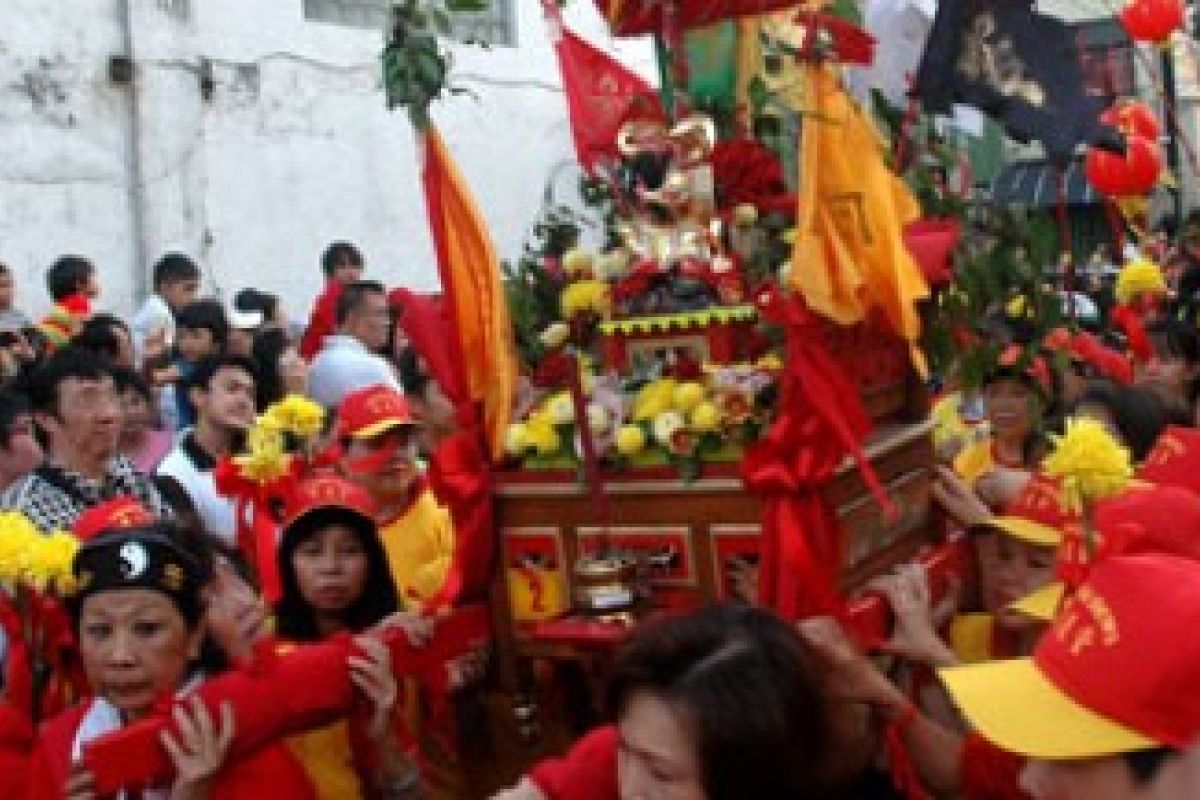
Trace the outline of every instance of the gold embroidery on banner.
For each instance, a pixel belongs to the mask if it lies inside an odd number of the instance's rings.
[[[1041,85],[1027,76],[1027,70],[1010,37],[998,35],[996,18],[991,11],[983,11],[972,19],[964,36],[964,44],[956,68],[959,73],[970,81],[987,85],[1005,97],[1019,99],[1035,107],[1044,107],[1047,95]]]

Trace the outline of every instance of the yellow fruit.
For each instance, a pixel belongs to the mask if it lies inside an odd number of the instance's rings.
[[[575,247],[565,253],[561,262],[563,270],[569,275],[576,276],[591,270],[593,262],[593,256],[581,247]]]
[[[633,405],[632,417],[634,421],[639,422],[651,420],[672,408],[676,381],[671,378],[662,378],[645,386],[638,392]]]
[[[640,425],[625,425],[620,428],[617,434],[615,442],[617,452],[626,457],[636,455],[644,449],[646,442],[645,430]]]
[[[686,382],[678,385],[674,390],[672,399],[674,408],[679,411],[686,414],[696,407],[705,397],[705,388],[697,382]]]
[[[717,408],[713,403],[705,401],[700,403],[692,410],[690,418],[691,426],[696,432],[708,432],[716,430],[720,423],[720,414]]]

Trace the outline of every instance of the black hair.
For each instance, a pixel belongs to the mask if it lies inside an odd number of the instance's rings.
[[[241,290],[235,295],[233,304],[236,309],[243,312],[261,312],[265,321],[274,320],[278,313],[279,301],[278,296],[252,288],[246,288]]]
[[[54,415],[58,415],[59,386],[68,379],[96,381],[112,376],[112,371],[106,361],[92,351],[72,346],[68,346],[51,355],[35,368],[25,384],[33,410]]]
[[[345,286],[338,297],[336,305],[336,324],[343,325],[349,317],[361,307],[366,297],[375,294],[384,295],[386,291],[384,286],[377,281],[365,280],[353,282]]]
[[[400,381],[405,394],[418,398],[423,398],[431,377],[423,367],[419,353],[413,346],[409,345],[402,350],[394,359]]]
[[[54,301],[58,302],[78,292],[95,271],[94,265],[87,258],[77,255],[64,255],[57,259],[49,268],[46,274],[46,283],[48,292]]]
[[[1122,386],[1109,381],[1098,380],[1089,383],[1076,405],[1076,409],[1088,405],[1100,406],[1106,410],[1123,440],[1130,450],[1135,463],[1140,463],[1145,459],[1161,433],[1172,420],[1166,404],[1158,393],[1148,388],[1135,386]]]
[[[132,390],[150,405],[154,405],[154,395],[151,387],[144,377],[134,370],[122,367],[113,367],[112,375],[116,389],[120,393]]]
[[[1158,747],[1149,749],[1130,752],[1123,754],[1122,758],[1129,769],[1135,784],[1140,787],[1152,784],[1165,764],[1170,760],[1178,756],[1180,752],[1168,747]]]
[[[198,265],[188,256],[177,252],[170,252],[163,255],[155,264],[153,268],[153,281],[154,291],[161,293],[162,288],[169,284],[195,280],[198,281],[201,277],[201,271]]]
[[[10,267],[6,263],[0,262],[0,275],[11,275],[12,271]]]
[[[198,361],[186,384],[187,392],[197,388],[205,392],[210,388],[211,382],[217,373],[226,368],[242,370],[257,382],[258,378],[258,366],[252,358],[238,354],[224,353],[203,358]]]
[[[282,588],[281,598],[275,605],[276,628],[279,635],[286,640],[301,642],[317,641],[320,637],[316,615],[301,594],[293,561],[294,555],[301,544],[329,526],[339,524],[348,526],[359,540],[367,559],[368,570],[362,593],[344,613],[344,626],[352,632],[360,632],[378,623],[401,608],[385,552],[373,521],[349,509],[332,507],[313,510],[283,530],[277,556]]]
[[[114,329],[121,329],[131,338],[130,329],[124,321],[109,313],[98,313],[87,319],[72,341],[73,345],[92,351],[113,364],[120,356],[120,343]]]
[[[1181,359],[1190,367],[1200,364],[1200,331],[1193,325],[1170,318],[1160,318],[1146,326],[1146,331],[1152,342],[1156,353],[1160,356],[1168,356]]]
[[[321,267],[326,278],[331,278],[338,267],[347,265],[362,266],[364,262],[363,257],[357,247],[347,241],[335,241],[326,247],[321,258]]]
[[[273,403],[283,399],[286,393],[280,369],[280,360],[282,355],[292,343],[283,328],[268,327],[259,330],[254,335],[251,346],[251,354],[259,369],[259,379],[256,385],[257,406],[265,409]]]
[[[746,798],[814,799],[838,796],[831,775],[837,749],[833,721],[823,677],[823,666],[792,627],[771,613],[751,606],[725,603],[683,616],[673,617],[640,628],[619,658],[611,687],[614,709],[620,717],[634,697],[644,692],[668,703],[689,724],[702,769],[705,794],[709,800],[742,800]]]
[[[28,399],[24,394],[10,390],[0,391],[0,446],[7,448],[10,444],[14,424],[20,416],[30,414],[30,404]]]
[[[195,329],[206,329],[211,331],[215,343],[219,350],[224,350],[228,342],[230,327],[224,308],[219,301],[209,298],[192,301],[176,313],[176,324],[178,328]]]

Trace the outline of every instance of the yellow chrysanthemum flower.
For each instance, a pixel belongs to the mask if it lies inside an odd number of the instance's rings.
[[[33,550],[42,536],[32,522],[22,513],[15,511],[0,512],[0,584],[12,587],[26,577],[30,558]]]
[[[504,447],[506,453],[512,456],[519,456],[523,454],[526,448],[526,435],[527,427],[524,423],[516,422],[509,425],[506,430]]]
[[[61,531],[57,531],[47,536],[38,536],[31,548],[26,570],[26,577],[29,583],[41,592],[51,588],[65,594],[73,590],[74,578],[72,569],[75,556],[80,546],[79,541],[71,534]]]
[[[1127,263],[1119,273],[1115,288],[1115,295],[1118,303],[1127,304],[1142,294],[1165,294],[1168,289],[1162,270],[1157,264],[1145,258],[1137,258]]]
[[[562,391],[548,398],[544,403],[541,416],[545,417],[551,424],[562,425],[571,423],[575,418],[575,408],[570,392]]]
[[[561,311],[564,318],[569,319],[578,314],[591,311],[602,316],[608,316],[611,311],[611,299],[609,286],[606,282],[598,280],[583,280],[574,282],[565,288],[560,298]]]
[[[662,378],[646,385],[640,389],[634,401],[632,409],[632,419],[636,422],[642,422],[652,420],[673,407],[674,397],[677,382],[671,378]]]
[[[290,394],[282,400],[270,406],[263,415],[274,427],[302,438],[310,438],[319,434],[323,428],[325,416],[324,410],[319,404],[304,396],[296,394]]]
[[[562,445],[560,435],[551,421],[544,417],[537,417],[532,419],[526,424],[525,439],[526,447],[534,449],[539,456],[552,456],[559,451]]]
[[[1085,418],[1067,420],[1064,436],[1052,436],[1054,446],[1052,452],[1043,460],[1043,469],[1050,476],[1062,480],[1064,506],[1078,513],[1088,504],[1114,496],[1126,488],[1133,475],[1132,459],[1129,450],[1120,444],[1099,421]]]

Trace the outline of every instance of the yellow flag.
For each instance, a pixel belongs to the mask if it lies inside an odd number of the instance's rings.
[[[824,66],[810,66],[803,131],[801,135],[799,209],[789,282],[813,310],[842,325],[862,321],[872,308],[881,308],[894,330],[910,344],[914,363],[924,375],[924,358],[917,346],[921,321],[915,305],[930,294],[923,274],[904,244],[902,227],[920,217],[920,207],[904,182],[889,169],[883,157],[883,143],[871,122],[842,88],[835,72]]]

